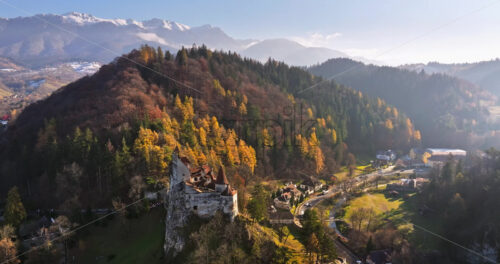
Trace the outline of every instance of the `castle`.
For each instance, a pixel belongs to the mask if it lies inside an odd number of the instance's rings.
[[[205,219],[214,216],[217,211],[221,211],[229,216],[233,220],[238,214],[237,191],[231,187],[229,183],[222,167],[219,170],[217,176],[209,166],[205,165],[198,167],[192,167],[190,162],[187,158],[179,156],[179,151],[177,148],[172,155],[170,181],[170,186],[166,200],[166,207],[167,211],[166,222],[165,250],[168,256],[170,254],[175,255],[181,251],[185,244],[184,240],[179,231],[187,222],[189,215],[194,214]]]

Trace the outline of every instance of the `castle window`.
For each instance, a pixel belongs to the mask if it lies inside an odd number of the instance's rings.
[[[193,206],[193,210],[197,210],[198,208],[198,206]]]

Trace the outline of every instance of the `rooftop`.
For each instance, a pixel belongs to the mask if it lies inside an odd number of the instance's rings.
[[[218,175],[216,180],[215,183],[218,184],[223,184],[228,185],[229,183],[226,176],[224,171],[222,167],[222,165],[219,169]]]
[[[450,155],[448,154],[457,155],[466,155],[467,152],[465,150],[459,149],[438,148],[427,148],[427,152],[428,152],[432,155]]]

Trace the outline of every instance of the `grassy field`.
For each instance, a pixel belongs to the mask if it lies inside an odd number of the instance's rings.
[[[148,214],[136,219],[128,219],[125,224],[121,223],[117,217],[107,223],[105,227],[96,226],[89,229],[86,235],[83,235],[78,242],[76,247],[72,249],[69,255],[70,259],[75,256],[75,263],[118,263],[122,264],[131,263],[146,263],[151,264],[158,263],[162,263],[164,230],[164,210],[161,208],[155,208]]]
[[[436,237],[415,227],[414,224],[436,233],[441,233],[443,223],[440,222],[431,216],[423,216],[418,213],[417,196],[415,193],[409,194],[407,198],[395,197],[389,197],[381,190],[365,194],[350,201],[346,209],[344,219],[349,223],[349,217],[355,208],[372,208],[376,213],[378,218],[388,220],[397,226],[400,231],[407,235],[410,242],[415,246],[423,250],[431,250],[437,248],[441,241]]]
[[[342,167],[340,171],[334,174],[338,181],[341,181],[347,179],[348,177],[349,172],[347,167]],[[361,174],[365,173],[369,171],[371,167],[371,165],[363,165],[361,166],[357,166],[353,173],[353,176],[351,177],[355,177]]]
[[[279,241],[279,237],[276,230],[272,228],[264,226],[258,225],[250,225],[249,228],[250,232],[258,238],[263,239],[263,238],[271,240],[278,246],[288,248],[292,253],[293,258],[289,260],[289,263],[304,263],[304,255],[305,249],[302,243],[299,241],[300,231],[298,228],[293,225],[289,225],[290,234],[286,240],[286,243]]]
[[[346,212],[345,219],[348,220],[353,210],[359,208],[370,208],[374,210],[377,215],[380,215],[389,212],[389,211],[398,209],[403,202],[401,199],[392,199],[390,200],[386,198],[384,194],[380,193],[368,193],[364,195],[354,199],[349,204]]]

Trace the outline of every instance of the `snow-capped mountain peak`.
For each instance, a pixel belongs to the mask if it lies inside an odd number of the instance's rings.
[[[118,54],[126,53],[145,44],[153,46],[160,46],[165,50],[175,52],[183,46],[188,47],[194,44],[199,46],[204,45],[212,49],[237,52],[244,56],[265,61],[270,57],[295,65],[301,66],[314,64],[335,57],[346,57],[346,55],[330,49],[305,47],[293,41],[287,40],[276,40],[260,41],[253,39],[242,40],[233,38],[225,33],[221,28],[215,26],[207,25],[192,27],[176,22],[157,18],[141,21],[130,19],[115,19],[100,18],[86,13],[72,12],[61,15],[47,14],[41,14],[30,17],[20,17],[9,19],[0,19],[0,56],[8,57],[38,67],[57,62],[75,60],[96,61],[104,63],[111,61]],[[91,45],[80,38],[89,39],[102,44],[98,45]],[[66,28],[75,34],[70,34],[65,30],[60,30],[60,26]],[[40,23],[42,19],[51,23]]]
[[[96,23],[107,22],[120,26],[128,25],[128,21],[123,19],[107,19],[99,18],[89,14],[76,12],[71,12],[62,15],[63,21],[68,23],[72,23],[80,25],[94,24]]]
[[[190,29],[190,27],[186,25],[179,23],[171,21],[155,18],[150,20],[144,21],[142,23],[145,27],[153,29],[163,28],[164,29],[170,30],[185,31]]]
[[[117,26],[123,26],[134,25],[140,28],[145,29],[157,29],[161,28],[169,30],[182,31],[186,31],[191,29],[191,27],[187,25],[172,21],[165,20],[156,18],[150,20],[142,21],[138,21],[131,19],[107,19],[96,17],[92,15],[84,13],[75,12],[71,12],[61,15],[63,21],[67,23],[71,23],[84,26],[85,25],[100,23],[111,23]]]

